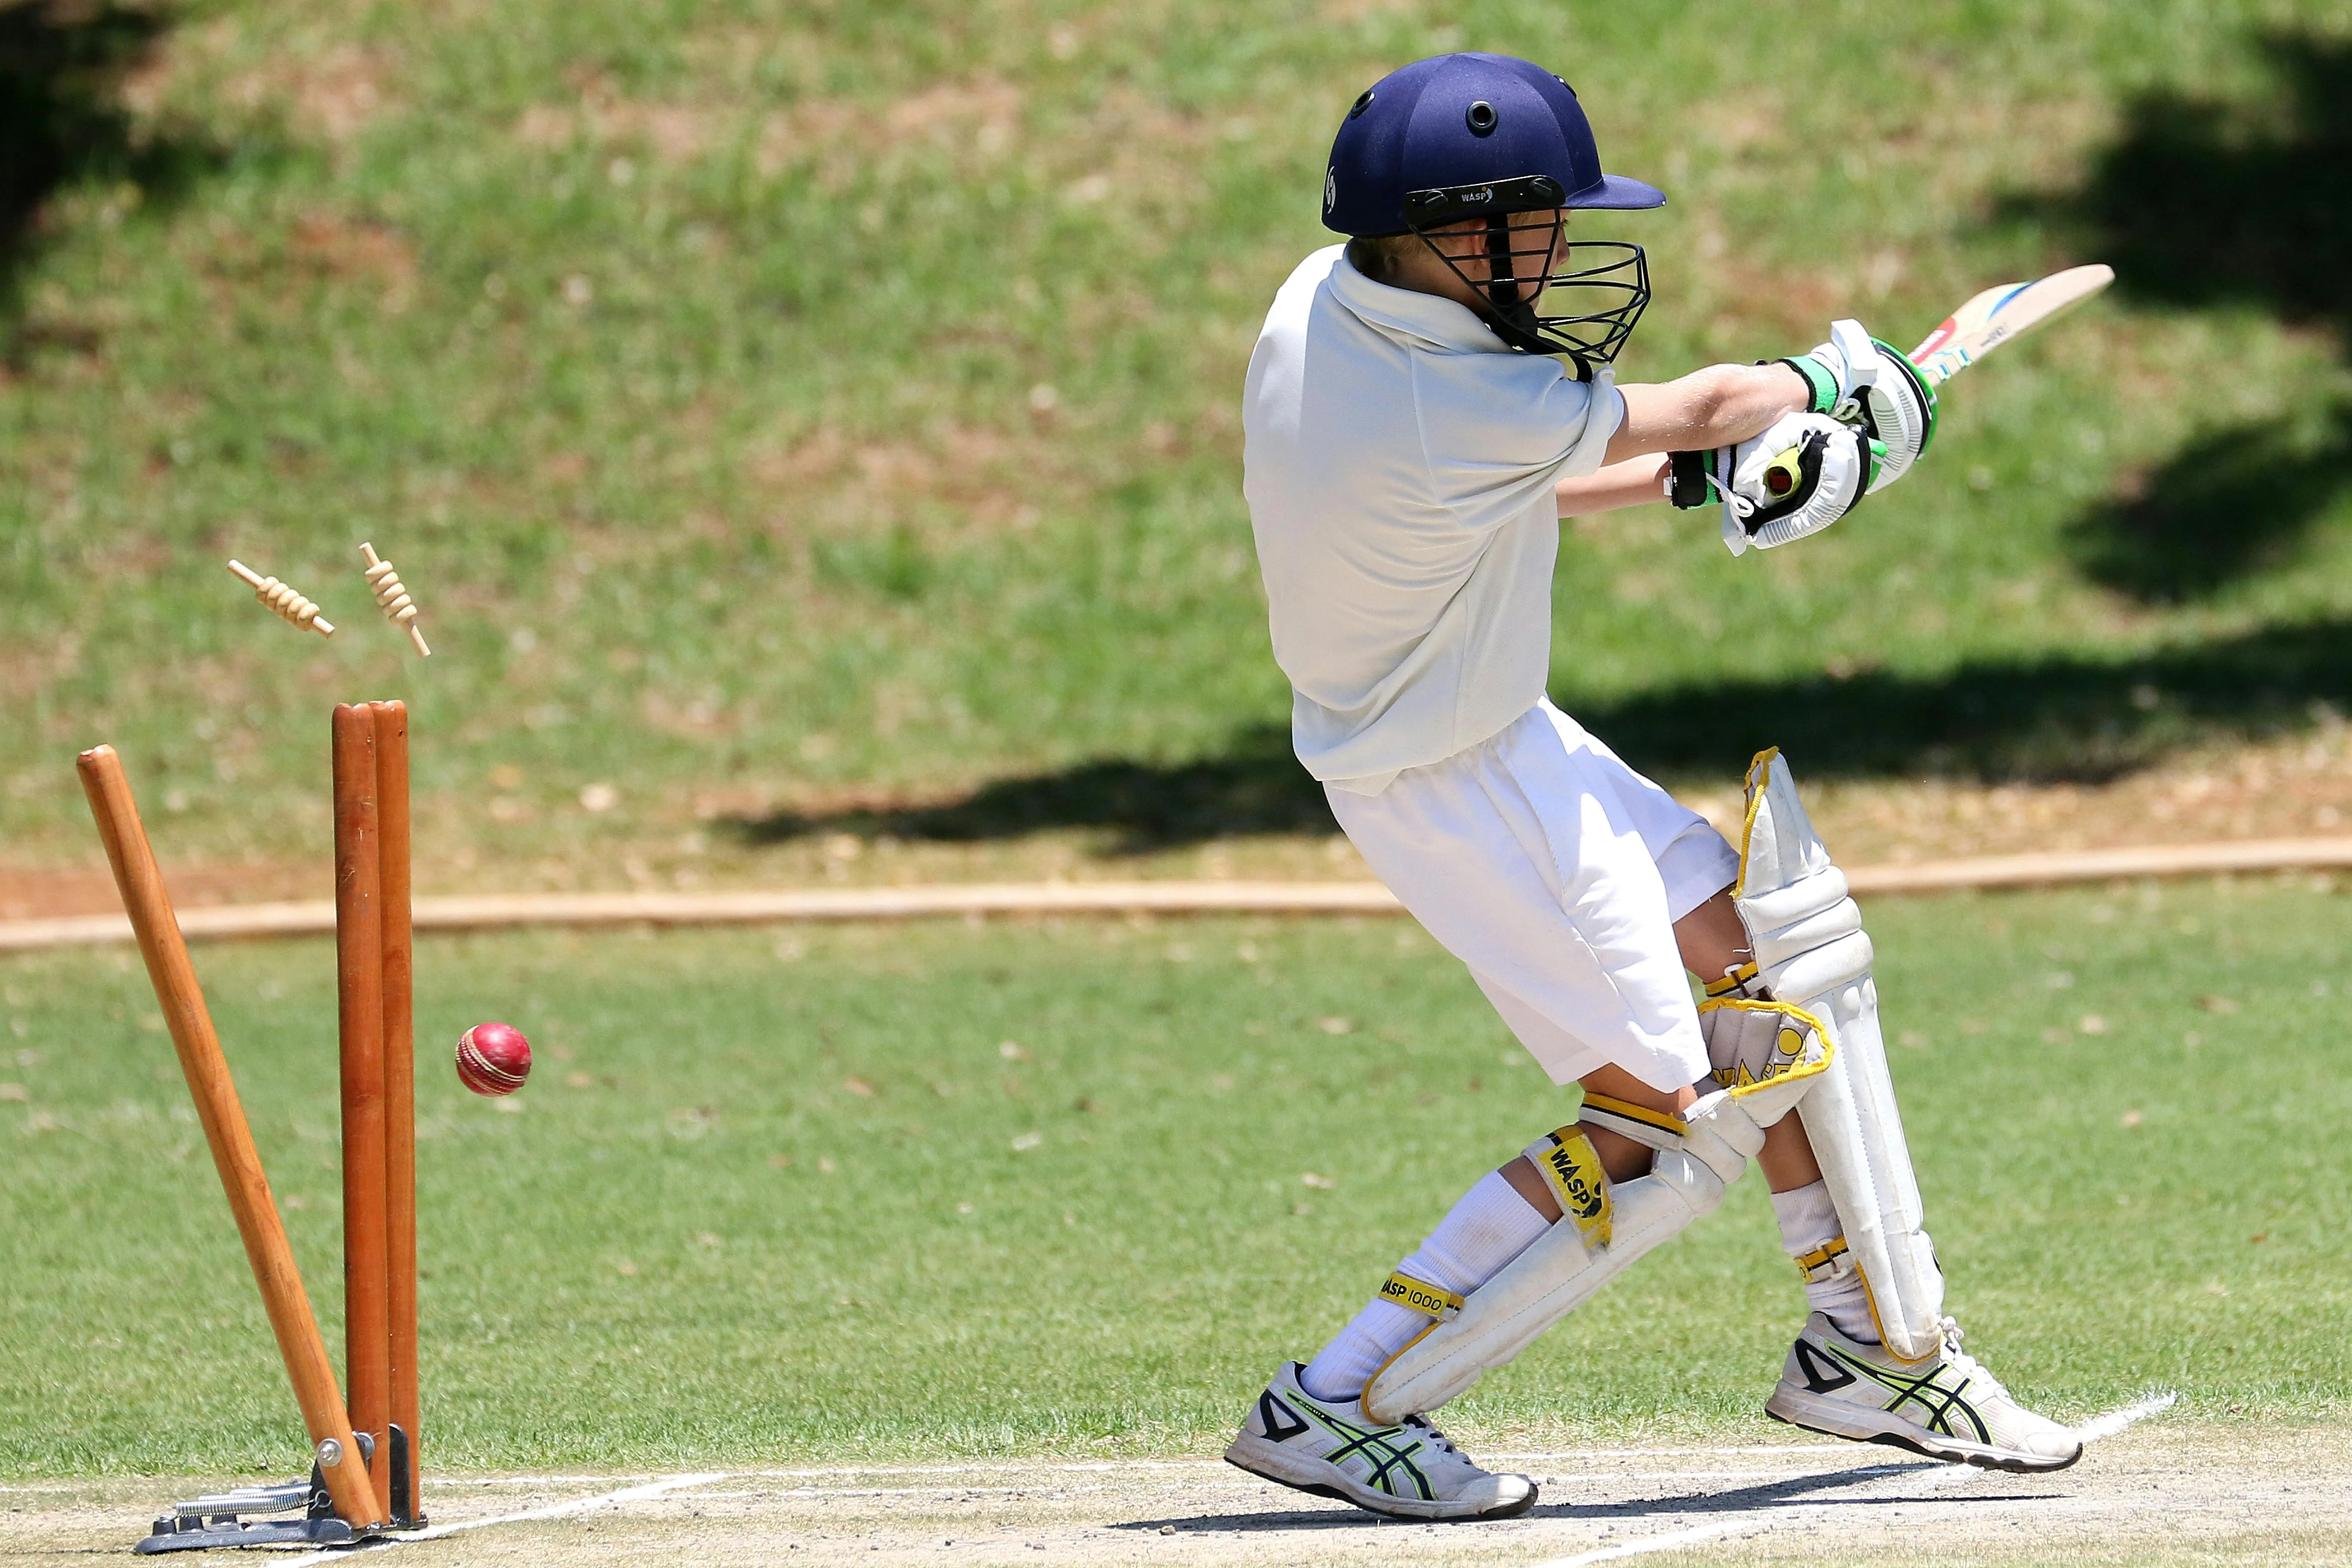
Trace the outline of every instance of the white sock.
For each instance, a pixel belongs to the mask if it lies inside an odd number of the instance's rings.
[[[1477,1288],[1526,1250],[1550,1225],[1497,1173],[1490,1172],[1469,1190],[1414,1253],[1399,1264],[1399,1272],[1464,1295]],[[1376,1297],[1313,1359],[1300,1377],[1302,1385],[1312,1396],[1338,1403],[1358,1398],[1370,1375],[1430,1325],[1428,1317]]]
[[[1801,1258],[1844,1234],[1823,1181],[1807,1186],[1769,1194],[1788,1255],[1793,1258]],[[1825,1313],[1843,1335],[1859,1342],[1876,1344],[1880,1341],[1870,1313],[1865,1289],[1859,1273],[1839,1280],[1806,1282],[1805,1290],[1810,1309]]]

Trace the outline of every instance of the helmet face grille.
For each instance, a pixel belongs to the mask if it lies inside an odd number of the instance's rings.
[[[1512,348],[1534,354],[1568,356],[1584,381],[1618,354],[1651,298],[1645,254],[1639,245],[1612,241],[1567,242],[1558,209],[1487,214],[1476,227],[1457,216],[1442,219],[1443,225],[1416,223],[1414,232],[1485,303],[1489,326]],[[1435,214],[1454,206],[1453,202],[1420,200],[1455,193],[1416,192],[1407,204]],[[1582,307],[1546,315],[1545,305]]]

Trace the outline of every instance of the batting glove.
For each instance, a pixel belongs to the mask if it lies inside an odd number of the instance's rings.
[[[1937,395],[1909,360],[1884,342],[1870,337],[1858,321],[1849,319],[1832,322],[1831,341],[1807,353],[1780,361],[1804,378],[1812,393],[1809,411],[1859,424],[1885,451],[1869,489],[1881,489],[1903,476],[1931,444],[1937,415]]]

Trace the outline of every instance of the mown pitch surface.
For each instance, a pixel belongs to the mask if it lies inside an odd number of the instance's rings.
[[[683,1556],[698,1563],[1037,1564],[1334,1565],[1391,1563],[1570,1568],[1634,1557],[1659,1564],[2129,1564],[2136,1568],[2339,1563],[2352,1551],[2352,1434],[2341,1426],[2192,1430],[2158,1420],[2097,1444],[2074,1470],[2029,1479],[1927,1463],[1888,1451],[1835,1444],[1599,1448],[1509,1457],[1544,1482],[1539,1506],[1521,1521],[1471,1525],[1402,1526],[1276,1489],[1210,1460],[946,1463],[921,1466],[775,1468],[662,1476],[480,1476],[440,1482],[427,1499],[441,1535],[393,1548],[399,1563],[432,1565],[530,1560],[601,1565]],[[152,1481],[11,1491],[0,1564],[53,1564],[124,1547],[161,1492]]]

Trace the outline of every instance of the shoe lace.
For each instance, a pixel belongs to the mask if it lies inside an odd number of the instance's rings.
[[[1415,1415],[1406,1418],[1402,1424],[1416,1430],[1434,1450],[1451,1455],[1458,1455],[1459,1451],[1448,1437],[1424,1415]]]
[[[1939,1326],[1947,1361],[1959,1366],[1969,1377],[1972,1384],[1989,1394],[2006,1398],[2009,1393],[1999,1379],[1963,1349],[1964,1331],[1953,1317],[1946,1316],[1940,1320]]]

